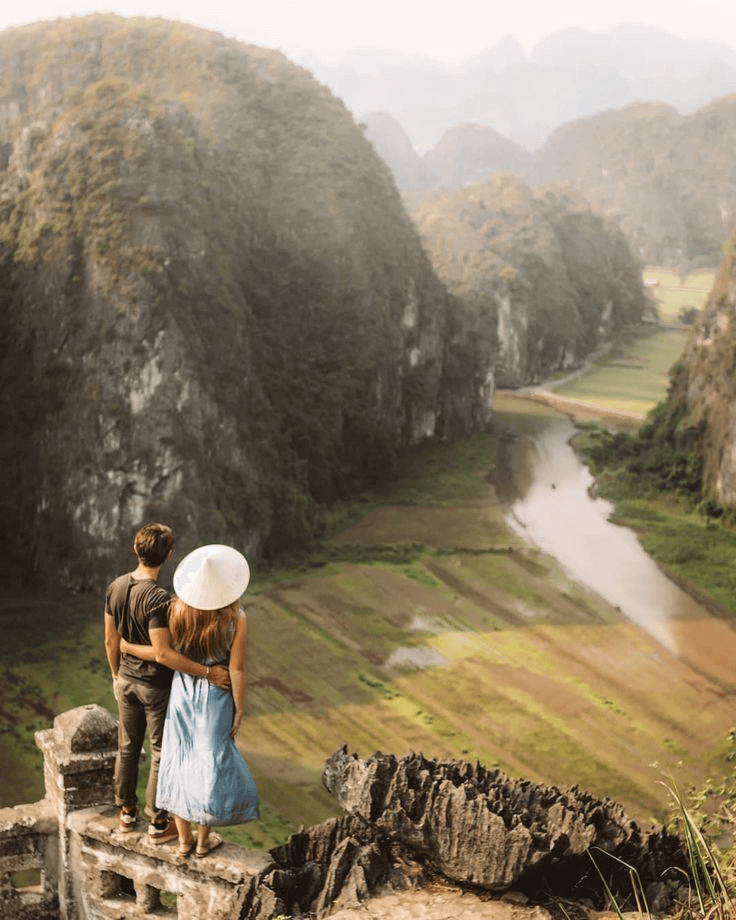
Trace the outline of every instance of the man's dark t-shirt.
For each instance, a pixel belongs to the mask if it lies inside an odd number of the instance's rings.
[[[120,637],[134,644],[151,645],[149,629],[168,628],[168,615],[171,595],[151,579],[134,580],[130,573],[117,577],[107,589],[105,609],[113,618]],[[162,688],[170,687],[173,677],[172,670],[154,661],[146,661],[121,652],[119,675],[131,680]]]

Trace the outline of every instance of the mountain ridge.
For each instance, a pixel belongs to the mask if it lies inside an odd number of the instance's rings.
[[[736,90],[736,49],[722,43],[696,39],[683,39],[657,27],[623,24],[602,33],[585,30],[561,30],[546,37],[525,53],[515,36],[507,36],[485,51],[453,64],[431,65],[430,61],[392,51],[393,66],[389,70],[380,63],[388,52],[376,52],[370,65],[366,50],[360,70],[352,60],[322,64],[313,53],[305,59],[315,76],[339,95],[358,118],[371,111],[385,111],[400,122],[419,151],[433,146],[450,126],[472,120],[491,128],[533,151],[562,123],[634,101],[653,98],[672,103],[683,113],[695,110],[717,96]]]

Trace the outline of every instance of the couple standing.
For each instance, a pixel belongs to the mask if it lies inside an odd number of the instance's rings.
[[[151,765],[146,794],[146,812],[150,819],[148,834],[152,843],[161,843],[178,838],[180,857],[187,857],[196,845],[195,855],[204,857],[221,841],[209,829],[258,819],[258,797],[252,775],[233,741],[242,718],[246,684],[246,619],[239,602],[249,580],[248,562],[236,549],[218,544],[199,547],[183,559],[174,573],[175,598],[157,584],[158,573],[173,551],[174,533],[166,524],[147,524],[136,533],[133,547],[138,563],[136,570],[116,578],[107,589],[105,608],[105,646],[119,712],[119,740],[114,779],[116,804],[120,809],[120,831],[134,831],[138,821],[137,784],[140,752],[147,729],[151,747]],[[191,822],[198,824],[196,842]]]

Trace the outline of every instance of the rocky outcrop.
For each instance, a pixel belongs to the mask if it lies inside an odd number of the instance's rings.
[[[5,567],[19,578],[59,561],[71,582],[82,585],[128,564],[131,532],[146,519],[164,519],[177,530],[179,553],[197,542],[234,542],[250,555],[268,554],[307,543],[319,524],[319,506],[388,474],[400,447],[462,426],[480,427],[490,408],[482,390],[491,364],[487,351],[472,367],[451,357],[466,339],[453,302],[433,271],[384,164],[338,98],[281,55],[179,23],[94,16],[8,30],[0,35],[0,361],[4,475],[0,489]]]
[[[669,883],[686,864],[680,841],[662,829],[641,829],[616,802],[596,798],[576,787],[563,789],[510,778],[498,770],[487,770],[478,764],[429,760],[420,755],[395,756],[376,754],[365,762],[342,747],[327,760],[322,781],[349,815],[297,833],[285,845],[270,852],[278,866],[264,873],[242,918],[257,920],[270,916],[267,911],[326,916],[332,907],[356,904],[378,891],[423,884],[438,875],[454,883],[499,893],[513,889],[537,900],[576,898],[603,906],[607,899],[606,884],[623,907],[631,898],[630,870],[635,868],[654,910],[667,906]]]
[[[460,190],[425,194],[411,212],[439,275],[496,346],[496,385],[514,387],[536,382],[558,370],[574,367],[624,325],[640,322],[648,309],[639,266],[617,224],[592,208],[580,195],[564,185],[534,190],[515,176],[499,174]]]
[[[575,787],[564,789],[540,785],[527,780],[512,780],[500,771],[465,762],[428,760],[421,755],[394,756],[377,754],[365,762],[342,747],[327,762],[322,780],[348,814],[358,815],[415,856],[425,859],[440,873],[457,881],[497,891],[551,885],[559,894],[571,881],[571,867],[577,873],[588,858],[587,851],[591,848],[635,865],[645,885],[659,880],[664,870],[682,865],[681,843],[663,829],[644,831],[628,817],[622,806],[610,800],[601,800]],[[574,884],[584,884],[579,874]],[[586,869],[584,878],[595,874]]]

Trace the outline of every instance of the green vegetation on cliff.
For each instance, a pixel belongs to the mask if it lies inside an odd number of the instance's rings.
[[[615,489],[615,483],[620,481],[622,489],[654,494],[659,491],[673,492],[702,507],[712,517],[734,518],[736,511],[736,420],[733,407],[736,403],[736,304],[733,280],[736,275],[736,238],[732,238],[726,246],[722,265],[705,307],[690,332],[681,357],[672,368],[670,386],[666,399],[651,412],[644,426],[634,435],[601,433],[589,449],[591,459],[599,471],[605,466],[607,489]]]
[[[664,491],[675,493],[692,501],[698,501],[702,493],[703,460],[701,453],[702,430],[683,424],[683,410],[666,401],[657,405],[649,414],[644,424],[634,432],[594,429],[585,440],[585,453],[595,475],[605,481],[605,494],[612,498],[637,492],[645,496],[655,496]]]
[[[178,23],[97,15],[8,30],[0,34],[0,265],[3,303],[0,370],[10,384],[1,411],[13,438],[5,448],[25,461],[0,487],[0,505],[10,513],[2,548],[21,577],[58,559],[74,582],[92,581],[104,556],[112,573],[126,556],[130,535],[146,517],[171,521],[183,550],[198,542],[234,542],[256,556],[308,544],[319,527],[320,506],[381,479],[393,468],[399,450],[424,438],[480,430],[490,409],[481,393],[490,365],[490,350],[434,273],[387,169],[341,102],[303,70],[276,52],[244,45],[215,33]],[[19,476],[24,499],[15,498]]]
[[[427,246],[437,272],[451,290],[476,317],[480,328],[498,341],[497,382],[500,386],[513,386],[538,381],[556,371],[576,365],[616,331],[628,324],[640,322],[647,310],[639,263],[633,258],[623,234],[614,223],[592,209],[582,197],[566,185],[535,190],[511,175],[497,175],[459,190],[429,193],[416,199],[412,215]]]
[[[635,103],[560,126],[537,153],[537,165],[542,181],[570,181],[595,206],[616,217],[638,256],[653,265],[673,265],[683,271],[718,265],[722,242],[732,228],[736,204],[736,186],[731,154],[736,133],[736,94],[721,97],[689,115],[680,116],[673,106],[663,103]]]

